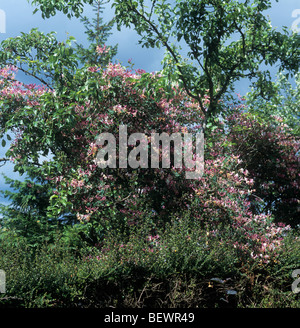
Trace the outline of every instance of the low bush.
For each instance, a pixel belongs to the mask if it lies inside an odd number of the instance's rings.
[[[0,307],[109,307],[128,308],[147,307],[300,307],[299,295],[292,292],[291,287],[293,280],[291,274],[299,265],[300,247],[298,238],[291,232],[286,235],[277,260],[264,263],[259,260],[245,262],[241,261],[240,250],[230,242],[229,235],[224,235],[222,240],[204,229],[197,228],[197,224],[187,220],[173,219],[164,229],[155,231],[145,224],[140,227],[133,227],[129,236],[118,233],[110,233],[99,246],[82,248],[79,252],[67,246],[63,239],[59,239],[53,244],[44,244],[37,248],[31,248],[23,241],[13,245],[2,238],[0,248],[0,268],[6,271],[7,283],[6,293],[0,299]]]

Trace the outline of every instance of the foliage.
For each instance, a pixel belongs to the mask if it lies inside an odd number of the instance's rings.
[[[293,81],[293,84],[288,80],[289,74],[282,74],[278,74],[277,80],[274,84],[276,92],[271,99],[267,100],[258,95],[256,90],[252,89],[250,93],[247,96],[247,101],[248,111],[254,114],[258,117],[268,122],[274,117],[277,119],[272,120],[273,124],[281,125],[286,124],[291,129],[291,133],[298,137],[300,132],[299,128],[300,106],[300,74],[298,73]]]
[[[65,42],[59,42],[55,36],[55,32],[45,34],[34,27],[28,34],[21,32],[21,36],[6,39],[1,43],[0,54],[0,60],[2,69],[6,66],[15,66],[21,71],[37,80],[43,86],[51,89],[58,88],[64,85],[66,80],[71,79],[77,66],[77,59],[71,44],[75,40],[73,37],[69,37]]]
[[[29,93],[23,98],[20,89],[10,88],[10,83],[15,84],[13,73],[7,68],[3,73],[10,76],[3,85],[2,94],[2,103],[8,102],[10,106],[3,116],[6,120],[3,125],[4,129],[19,128],[20,134],[16,146],[10,148],[8,155],[14,158],[16,167],[34,166],[40,154],[45,155],[52,153],[51,160],[44,161],[40,167],[48,181],[56,190],[51,199],[50,215],[55,217],[70,212],[76,215],[80,219],[98,219],[103,227],[111,228],[114,218],[118,218],[117,227],[123,220],[138,221],[152,209],[158,213],[162,210],[161,206],[166,207],[166,217],[176,201],[173,194],[179,202],[186,183],[179,179],[180,174],[175,170],[150,169],[122,170],[116,175],[113,169],[100,170],[94,162],[97,149],[95,142],[97,136],[102,132],[110,132],[117,136],[120,123],[127,125],[129,135],[133,132],[141,130],[147,132],[156,131],[177,132],[184,128],[180,123],[192,122],[199,115],[198,110],[191,105],[190,112],[183,112],[185,96],[181,91],[170,101],[165,100],[163,91],[155,82],[160,77],[138,73],[130,73],[119,65],[110,65],[105,69],[99,70],[93,67],[85,67],[77,71],[69,85],[60,92],[45,91],[33,102],[27,98]],[[175,189],[171,179],[182,184],[182,191]],[[135,210],[142,204],[147,204],[142,211]],[[15,109],[12,108],[11,96],[15,98]],[[30,92],[30,96],[35,97],[36,89]],[[171,108],[177,111],[170,115]],[[8,90],[14,91],[7,97]],[[34,122],[33,130],[30,122]],[[137,216],[136,220],[129,216]],[[158,90],[155,94],[153,87]],[[169,182],[165,181],[169,175]]]
[[[16,82],[10,68],[3,69],[2,102],[10,104],[8,110],[3,112],[8,123],[3,125],[4,129],[19,127],[20,135],[16,146],[11,147],[7,154],[15,159],[16,166],[31,165],[37,161],[39,154],[52,154],[51,160],[44,161],[40,168],[54,191],[51,197],[48,215],[53,218],[68,213],[75,214],[80,221],[92,222],[92,230],[96,229],[94,243],[110,229],[120,229],[126,231],[127,227],[133,224],[138,225],[150,216],[155,223],[165,224],[170,216],[176,215],[180,217],[191,205],[195,219],[199,219],[212,230],[218,231],[227,225],[244,236],[244,240],[235,240],[238,247],[245,248],[252,257],[261,256],[263,260],[268,261],[269,256],[268,252],[280,245],[281,234],[285,227],[274,227],[270,216],[264,212],[256,216],[250,210],[249,198],[255,172],[249,158],[246,162],[253,176],[247,177],[248,171],[243,167],[238,171],[240,152],[236,151],[234,158],[225,146],[231,139],[227,140],[224,126],[210,128],[210,137],[207,141],[206,159],[204,176],[198,181],[191,181],[184,178],[184,170],[173,167],[166,169],[149,169],[149,166],[137,161],[137,168],[118,169],[108,167],[101,169],[94,163],[99,147],[96,142],[97,136],[103,132],[111,132],[118,139],[120,125],[126,125],[128,136],[137,131],[143,131],[149,136],[152,131],[172,133],[177,132],[197,131],[200,126],[194,126],[201,112],[200,106],[177,87],[173,87],[171,97],[159,86],[164,77],[141,72],[133,73],[118,65],[109,64],[107,68],[86,67],[78,69],[72,80],[62,91],[45,90],[37,94],[35,88],[24,96],[19,89],[11,88]],[[291,186],[293,186],[297,169],[297,142],[281,150],[281,156],[295,156],[286,162]],[[272,204],[272,199],[279,197],[271,192],[265,195],[265,200]],[[236,143],[239,149],[243,146],[244,138]],[[265,247],[266,235],[275,237],[268,239],[269,247]],[[280,213],[284,213],[284,205],[279,201]],[[128,144],[128,150],[133,151],[135,144]],[[284,188],[284,182],[278,182],[278,187]],[[237,115],[232,126],[241,119]],[[259,139],[255,138],[256,146],[260,147]],[[250,132],[256,137],[256,129]],[[262,181],[257,179],[256,183],[262,185]],[[36,99],[27,100],[27,95]],[[16,101],[13,109],[12,98]],[[295,202],[291,195],[290,201]],[[283,131],[282,139],[286,136]],[[244,136],[239,132],[238,137]],[[292,154],[291,147],[295,147]],[[296,184],[293,189],[298,190]],[[241,121],[237,126],[241,127]]]
[[[298,73],[299,65],[299,35],[295,34],[290,35],[286,29],[283,33],[274,30],[269,22],[262,13],[271,7],[271,1],[259,0],[239,2],[235,1],[213,1],[201,0],[168,2],[164,0],[160,1],[153,1],[149,9],[144,1],[126,1],[118,0],[113,3],[119,28],[123,25],[133,27],[141,37],[140,42],[142,46],[151,47],[158,47],[162,46],[166,49],[165,70],[171,74],[174,80],[180,80],[188,95],[197,100],[205,116],[207,122],[212,116],[216,116],[222,109],[220,102],[232,87],[234,82],[246,77],[251,79],[256,79],[255,89],[264,96],[272,94],[272,85],[269,71],[263,69],[261,64],[270,65],[281,62],[280,69],[287,69],[294,73]],[[209,95],[210,103],[206,109],[203,103],[205,94]],[[188,58],[184,59],[182,52],[183,48],[188,50]],[[180,40],[185,40],[181,49]]]
[[[0,299],[0,307],[8,306],[33,308],[44,307],[118,307],[134,308],[149,307],[247,307],[299,307],[299,297],[291,292],[291,272],[298,266],[299,252],[299,243],[292,234],[285,237],[285,244],[280,255],[280,262],[274,262],[267,265],[239,266],[238,252],[228,243],[226,248],[220,246],[213,236],[205,234],[189,221],[174,219],[164,232],[160,230],[158,235],[147,234],[146,224],[143,230],[131,230],[130,239],[125,240],[121,235],[108,236],[102,245],[97,248],[86,248],[76,255],[60,241],[59,235],[54,244],[45,244],[34,250],[20,240],[17,245],[11,245],[9,239],[0,240],[0,267],[7,272],[7,291]],[[237,292],[236,296],[231,296],[228,291]]]
[[[11,204],[5,206],[1,205],[1,213],[0,224],[6,228],[3,232],[3,229],[1,239],[6,233],[11,234],[12,231],[20,238],[25,238],[30,245],[37,246],[46,241],[53,242],[54,234],[56,229],[59,229],[59,224],[58,220],[54,218],[48,219],[46,214],[49,203],[49,199],[51,195],[51,191],[48,186],[43,184],[43,180],[39,183],[35,172],[34,181],[26,179],[25,181],[21,182],[17,180],[13,180],[6,177],[5,179],[7,184],[16,191],[8,191],[10,190],[1,191],[5,196],[10,199]]]
[[[274,64],[280,58],[283,69],[298,70],[298,36],[275,32],[261,13],[270,7],[270,1],[256,0],[242,3],[231,1],[178,1],[172,5],[164,1],[153,1],[149,13],[144,6],[144,1],[114,1],[119,24],[132,24],[143,37],[142,44],[146,46],[164,46],[168,51],[163,72],[153,74],[109,62],[114,50],[109,51],[103,41],[112,23],[105,25],[103,34],[98,31],[102,1],[94,2],[97,14],[93,29],[87,26],[87,32],[92,43],[89,49],[72,47],[72,36],[64,43],[58,42],[53,33],[44,34],[35,29],[28,34],[2,41],[0,52],[0,136],[11,142],[10,132],[16,135],[3,161],[12,160],[16,171],[29,177],[23,182],[6,180],[17,191],[4,193],[13,201],[11,206],[2,208],[0,232],[0,267],[9,274],[8,297],[17,295],[23,307],[51,306],[186,306],[202,304],[206,306],[268,306],[274,304],[285,306],[291,283],[291,270],[297,268],[299,255],[297,224],[299,201],[299,147],[292,110],[285,118],[292,130],[275,115],[269,123],[255,108],[246,113],[247,108],[240,104],[229,107],[224,98],[232,83],[242,77],[258,78],[256,91],[261,93],[259,86],[273,87],[268,81],[269,72],[259,72],[261,63]],[[197,133],[206,131],[204,173],[197,179],[186,179],[187,167],[178,168],[175,164],[176,143],[170,144],[170,167],[162,168],[165,150],[162,144],[158,167],[152,169],[149,143],[152,132],[171,134]],[[52,1],[34,0],[46,18],[60,10],[69,16],[81,17],[82,5],[93,1]],[[100,167],[96,155],[106,147],[97,138],[102,133],[111,133],[116,139],[116,164]],[[133,137],[127,141],[125,151],[120,148],[120,127],[126,127],[126,136],[142,131],[147,139],[138,143]],[[190,50],[188,58],[197,61],[195,66],[181,58],[179,47],[171,44],[172,37],[179,42],[182,37]],[[18,80],[18,70],[38,79],[40,85],[26,84]],[[124,156],[129,156],[136,166],[123,165]],[[236,41],[227,42],[234,32],[241,38]],[[228,291],[237,292],[232,303]],[[283,295],[285,301],[281,304],[277,298]],[[141,153],[149,155],[145,162]],[[106,164],[111,164],[109,152]],[[264,290],[273,289],[267,296]],[[297,295],[293,304],[297,306]]]
[[[82,45],[78,45],[77,52],[81,59],[80,59],[82,63],[87,63],[91,66],[97,65],[106,66],[110,62],[117,52],[117,45],[113,47],[107,47],[106,44],[108,37],[112,34],[111,30],[115,23],[114,19],[106,23],[104,23],[102,18],[104,7],[109,1],[97,0],[92,5],[95,16],[91,22],[87,16],[81,16],[81,21],[84,25],[86,29],[87,39],[89,42],[89,48],[86,48]],[[107,56],[103,56],[104,53]]]
[[[47,90],[62,90],[66,85],[66,81],[72,80],[76,67],[83,61],[101,64],[107,63],[116,54],[117,46],[108,48],[105,44],[110,34],[109,32],[115,21],[105,24],[100,16],[103,9],[104,1],[98,1],[93,5],[96,16],[92,23],[86,17],[82,18],[90,44],[90,48],[86,49],[81,45],[73,45],[74,38],[70,37],[64,42],[57,41],[54,31],[45,35],[37,29],[33,29],[27,34],[22,32],[20,37],[9,38],[2,42],[0,50],[1,72],[5,78],[15,79],[15,73],[21,71],[37,81],[42,85],[31,84],[25,85],[16,80],[7,88],[2,89],[9,94],[12,89],[19,101],[22,97],[28,106],[26,111],[30,112],[30,106],[36,105],[37,97]],[[20,237],[27,237],[27,242],[31,241],[31,246],[36,245],[44,240],[52,240],[53,234],[57,229],[61,230],[67,225],[74,224],[74,216],[67,213],[60,217],[56,216],[47,217],[47,208],[50,202],[49,198],[53,195],[53,187],[46,178],[45,173],[40,162],[41,153],[35,154],[33,162],[27,163],[23,162],[14,166],[14,170],[26,175],[26,182],[14,181],[6,177],[6,181],[16,192],[5,191],[5,195],[12,203],[8,206],[2,206],[1,212],[5,219],[1,221],[7,228],[11,229]],[[4,130],[10,132],[5,135],[8,141],[12,141],[11,134],[15,134],[15,139],[11,145],[12,149],[18,146],[18,140],[22,134],[20,127],[24,124],[30,125],[28,120],[22,121],[21,117],[17,121],[7,122],[8,117],[3,111],[0,115],[1,127],[7,126],[1,131],[1,135],[5,134]],[[7,103],[1,105],[10,110],[11,99],[8,99]],[[51,157],[51,149],[47,149],[43,155]],[[37,123],[33,123],[34,128],[38,134]],[[4,163],[13,158],[0,159]],[[2,147],[6,144],[5,138],[2,139]],[[36,115],[38,110],[36,109],[31,117],[32,118]],[[65,235],[70,235],[68,227]],[[75,239],[79,236],[71,234]],[[44,138],[41,143],[48,141]]]
[[[271,7],[271,0],[257,0],[240,2],[232,1],[212,1],[206,0],[169,2],[165,0],[151,2],[149,9],[144,1],[128,1],[118,0],[113,2],[119,30],[122,25],[133,27],[141,37],[140,44],[147,47],[158,47],[163,46],[166,50],[166,56],[164,62],[165,70],[170,78],[169,82],[180,80],[188,95],[195,99],[199,104],[205,116],[205,124],[222,109],[218,104],[232,88],[234,83],[244,77],[256,80],[255,89],[264,97],[275,95],[269,71],[262,69],[262,64],[273,65],[279,61],[281,70],[288,70],[295,74],[299,69],[299,36],[295,33],[291,35],[285,28],[282,33],[274,30],[263,13]],[[93,4],[93,0],[87,0],[50,2],[42,0],[35,0],[31,3],[40,7],[43,17],[49,17],[59,11],[63,11],[68,17],[79,16],[85,3]],[[207,109],[204,105],[203,99],[207,93],[211,102]],[[186,46],[188,50],[188,59],[184,59],[181,51]],[[179,45],[179,41],[184,41],[184,47]],[[231,36],[238,37],[232,41]]]
[[[252,210],[256,213],[272,213],[278,222],[284,222],[296,226],[299,222],[299,208],[300,196],[299,191],[300,165],[299,152],[300,148],[299,139],[292,134],[293,130],[289,129],[280,117],[276,117],[268,122],[258,120],[253,114],[247,113],[243,114],[235,113],[228,120],[228,124],[230,128],[229,139],[232,144],[233,153],[238,154],[241,163],[241,167],[249,171],[249,175],[253,180],[253,184],[254,194],[250,197]],[[258,202],[257,199],[264,200]]]
[[[84,4],[88,4],[92,5],[94,2],[94,0],[60,0],[56,1],[40,0],[28,0],[32,5],[37,7],[34,11],[35,14],[38,10],[40,10],[43,18],[50,18],[50,17],[55,15],[57,11],[62,11],[69,18],[73,17],[74,16],[78,18],[82,13]]]
[[[84,287],[90,279],[97,278],[99,273],[99,265],[93,264],[93,267],[87,262],[77,258],[75,254],[62,243],[57,240],[54,244],[42,244],[35,250],[31,248],[23,240],[18,240],[17,244],[11,245],[8,239],[0,240],[0,267],[5,270],[7,277],[7,290],[3,301],[0,297],[0,308],[6,304],[12,302],[14,307],[24,307],[28,308],[37,307],[62,307],[64,306],[73,307],[73,302],[80,302],[83,293]]]

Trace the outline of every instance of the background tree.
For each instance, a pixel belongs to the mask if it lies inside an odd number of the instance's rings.
[[[169,2],[165,0],[153,1],[148,9],[145,1],[128,1],[118,0],[113,2],[119,30],[124,25],[133,27],[141,37],[140,44],[147,47],[164,47],[166,51],[164,66],[167,79],[165,86],[169,85],[174,80],[180,80],[188,95],[197,100],[205,116],[203,127],[205,129],[209,119],[216,116],[222,109],[220,102],[233,88],[233,83],[245,77],[253,81],[257,93],[264,98],[271,97],[275,92],[271,80],[271,76],[267,67],[280,63],[279,70],[287,70],[294,74],[298,72],[300,55],[299,50],[300,36],[295,33],[291,34],[283,27],[283,32],[279,32],[272,28],[270,23],[263,13],[271,7],[271,0],[247,0],[239,2],[228,0],[193,0]],[[49,17],[58,11],[62,11],[70,17],[74,16],[79,17],[85,3],[92,3],[92,0],[60,1],[54,3],[43,0],[35,0],[30,2],[41,10],[43,17]],[[206,93],[209,97],[209,104],[204,104],[203,100]],[[182,46],[178,46],[180,41],[184,41]]]
[[[292,130],[290,132],[299,138],[300,136],[300,128],[299,124],[300,114],[300,73],[298,73],[292,83],[288,78],[288,74],[279,73],[277,79],[274,83],[274,87],[276,91],[271,98],[267,100],[257,94],[257,90],[253,89],[249,93],[246,98],[247,104],[247,110],[252,113],[258,118],[267,122],[273,121],[271,122],[280,126],[286,125]]]
[[[27,178],[23,181],[15,180],[5,177],[6,182],[13,191],[7,190],[0,192],[4,194],[4,197],[9,199],[10,204],[5,206],[1,204],[0,209],[1,216],[0,221],[1,226],[6,228],[8,233],[13,233],[20,238],[24,238],[29,246],[35,247],[45,242],[49,243],[53,242],[58,231],[62,231],[62,227],[61,223],[64,221],[55,217],[47,218],[47,209],[50,204],[49,200],[53,191],[49,186],[43,175],[39,175],[39,170],[35,168],[29,167],[25,169]]]
[[[109,1],[97,0],[92,3],[92,5],[95,17],[91,21],[88,17],[80,15],[81,21],[84,25],[86,29],[87,39],[89,42],[89,47],[87,48],[82,45],[78,45],[77,52],[80,57],[80,61],[83,63],[87,63],[92,66],[99,65],[104,66],[111,62],[113,57],[116,55],[118,46],[106,46],[106,43],[109,37],[112,33],[111,31],[116,21],[113,19],[106,23],[104,23],[103,18],[103,11],[105,7]]]
[[[272,86],[270,72],[261,65],[271,66],[280,62],[280,70],[286,69],[294,73],[298,71],[300,58],[299,35],[290,33],[285,29],[281,32],[275,31],[263,13],[271,7],[271,1],[265,0],[242,1],[200,0],[175,1],[171,2],[164,0],[151,2],[151,6],[148,8],[145,1],[126,1],[118,0],[113,3],[119,30],[122,25],[133,27],[141,37],[140,44],[147,47],[162,47],[166,49],[166,55],[164,61],[165,72],[172,71],[174,80],[180,80],[188,95],[197,100],[205,116],[204,127],[210,118],[216,116],[221,110],[220,102],[233,87],[233,83],[243,78],[252,79],[258,93],[266,97],[272,93]],[[205,106],[204,101],[206,93],[209,97],[210,103]],[[184,41],[182,46],[178,46],[180,41]],[[187,58],[183,55],[187,50]]]
[[[237,112],[228,118],[228,140],[231,144],[230,148],[233,154],[239,156],[242,168],[248,170],[249,174],[248,178],[253,180],[253,188],[255,191],[249,196],[252,211],[257,214],[266,213],[272,214],[277,222],[284,222],[295,227],[299,224],[300,202],[300,160],[299,155],[300,147],[299,138],[293,134],[293,130],[283,123],[280,117],[271,119],[267,122],[251,113],[239,113]]]

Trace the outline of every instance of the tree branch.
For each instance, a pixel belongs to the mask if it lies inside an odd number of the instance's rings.
[[[166,41],[164,36],[162,35],[154,24],[137,10],[136,8],[132,7],[130,9],[149,25],[151,28],[156,34],[159,39],[163,44],[169,52],[173,58],[177,66],[180,73],[180,77],[183,83],[184,87],[185,90],[190,97],[196,100],[197,100],[200,105],[201,109],[205,114],[204,107],[201,100],[198,96],[193,94],[188,86],[187,82],[181,67],[180,68],[180,63],[178,59],[176,54],[171,47]]]
[[[18,69],[28,75],[33,77],[38,80],[45,85],[50,89],[53,91],[53,89],[46,81],[31,73],[24,69],[20,66],[19,65]]]

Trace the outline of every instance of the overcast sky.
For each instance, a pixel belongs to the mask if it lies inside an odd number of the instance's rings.
[[[84,27],[78,19],[74,18],[70,20],[62,14],[58,13],[56,16],[49,19],[43,20],[39,12],[34,15],[32,13],[34,9],[26,0],[0,0],[0,42],[6,38],[18,36],[22,32],[28,33],[34,26],[46,33],[53,31],[57,32],[57,36],[59,40],[64,40],[70,35],[74,36],[79,43],[85,43]],[[161,62],[163,54],[163,50],[157,50],[141,48],[138,44],[138,38],[134,30],[124,29],[120,32],[114,29],[113,34],[107,43],[113,45],[118,44],[118,53],[116,59],[125,65],[130,58],[137,68],[142,68],[149,72],[156,71],[161,68]],[[273,27],[277,27],[279,29],[284,26],[297,28],[298,32],[300,31],[300,0],[279,0],[279,2],[272,0],[273,6],[268,12]],[[13,173],[13,168],[11,164],[7,164],[0,168],[0,173],[3,172],[10,177],[16,177]],[[113,11],[109,6],[104,13],[104,20],[110,20],[113,16]],[[236,91],[242,94],[247,93],[247,85],[242,81]],[[6,188],[3,178],[0,175],[0,190]],[[90,8],[86,7],[86,15],[92,17],[92,12]],[[2,147],[0,150],[0,157],[4,156],[5,151]],[[0,202],[2,201],[0,194]]]

